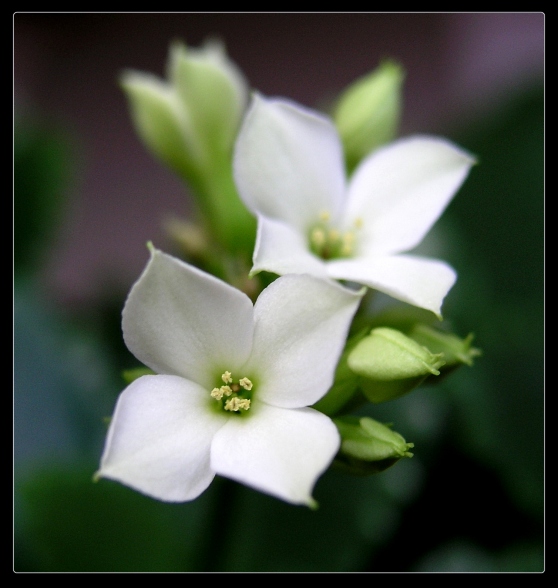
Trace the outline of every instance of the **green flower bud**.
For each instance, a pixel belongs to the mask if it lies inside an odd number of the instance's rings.
[[[164,163],[181,176],[190,179],[197,174],[197,161],[201,159],[201,154],[197,153],[196,145],[192,132],[188,130],[189,118],[185,116],[182,106],[172,86],[149,74],[131,71],[127,71],[121,77],[121,85],[128,98],[132,118],[136,131],[148,149]]]
[[[439,369],[445,363],[442,357],[442,353],[435,354],[409,337],[397,330],[385,327],[379,327],[372,330],[370,334],[359,342],[348,356],[347,363],[350,369],[361,377],[361,388],[367,399],[374,403],[378,403],[394,399],[407,393],[422,383],[427,376],[440,374]]]
[[[458,366],[464,364],[472,367],[474,358],[482,355],[481,350],[472,346],[472,342],[474,337],[472,333],[463,339],[451,333],[446,333],[427,325],[418,323],[414,325],[409,334],[412,339],[435,353],[443,353],[445,364],[441,371],[445,372]]]
[[[168,81],[161,80],[154,76],[143,72],[127,71],[121,76],[121,84],[128,98],[132,117],[136,130],[148,148],[166,164],[196,186],[199,172],[208,173],[225,155],[230,158],[234,141],[247,102],[248,88],[240,71],[227,57],[223,45],[215,40],[209,40],[199,49],[188,48],[178,41],[172,45],[167,69]]]
[[[334,462],[335,466],[351,473],[360,474],[367,474],[380,472],[391,466],[404,457],[410,457],[414,455],[408,450],[414,447],[414,443],[407,443],[401,435],[391,429],[391,425],[387,425],[368,417],[342,417],[334,420],[342,438],[340,450]]]
[[[216,155],[223,153],[230,154],[248,100],[248,87],[241,72],[232,61],[228,60],[223,44],[214,39],[206,41],[201,49],[188,48],[181,43],[172,44],[169,68],[169,77],[183,105],[189,119],[189,127],[210,163]]]
[[[401,90],[405,75],[403,68],[398,64],[389,60],[381,63],[377,69],[355,81],[341,95],[334,112],[333,117],[343,142],[348,172],[352,172],[362,158],[381,145],[389,142],[395,138],[401,115]]]
[[[121,85],[128,98],[131,114],[137,133],[150,151],[184,180],[190,186],[200,217],[202,230],[211,237],[212,242],[234,253],[240,252],[249,259],[254,246],[256,222],[239,198],[232,175],[232,152],[235,140],[247,103],[249,89],[241,72],[227,56],[222,43],[209,39],[201,48],[190,48],[177,41],[171,46],[166,81],[144,72],[128,71],[121,76]]]

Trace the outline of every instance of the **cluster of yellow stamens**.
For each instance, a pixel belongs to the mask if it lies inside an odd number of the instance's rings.
[[[246,410],[250,409],[251,399],[244,397],[245,392],[250,392],[253,387],[252,382],[246,377],[241,378],[238,383],[234,383],[231,372],[226,371],[220,376],[225,385],[216,387],[211,391],[211,395],[215,400],[220,401],[225,397],[226,399],[223,406],[224,410],[236,412],[240,411],[241,409]]]
[[[325,260],[330,259],[344,257],[350,257],[354,252],[356,237],[356,230],[360,229],[362,225],[362,219],[357,219],[354,224],[355,229],[342,232],[330,226],[330,222],[331,214],[327,211],[323,211],[319,216],[319,221],[310,229],[310,246],[313,253]]]

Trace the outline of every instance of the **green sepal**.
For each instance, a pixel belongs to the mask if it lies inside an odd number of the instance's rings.
[[[403,437],[392,429],[390,424],[384,424],[374,419],[367,417],[353,417],[349,416],[336,418],[334,420],[342,439],[340,449],[334,461],[334,466],[346,472],[361,475],[366,475],[383,471],[394,464],[402,458],[414,456],[409,450],[414,447],[414,443],[407,443]]]
[[[411,338],[421,345],[425,346],[434,353],[442,353],[445,363],[440,372],[445,373],[461,365],[472,366],[474,358],[482,355],[481,350],[472,346],[474,336],[471,332],[466,338],[461,338],[451,333],[444,332],[427,325],[418,323],[414,325],[408,334]]]

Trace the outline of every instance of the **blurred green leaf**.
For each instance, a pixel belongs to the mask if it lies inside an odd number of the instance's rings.
[[[524,543],[515,544],[504,550],[495,552],[484,549],[468,541],[458,540],[445,545],[429,554],[422,560],[414,571],[419,572],[443,572],[447,573],[484,572],[517,573],[526,572],[539,573],[544,571],[544,553],[541,545]]]
[[[381,481],[374,477],[355,478],[329,471],[319,481],[314,495],[320,507],[315,511],[302,507],[294,507],[248,488],[236,485],[229,506],[231,513],[227,530],[222,539],[227,548],[214,556],[215,571],[238,572],[352,572],[361,571],[366,565],[371,553],[395,534],[400,518],[400,505],[383,487]]]
[[[114,366],[101,340],[71,324],[61,311],[50,306],[40,296],[40,289],[35,280],[18,278],[14,284],[14,394],[13,398],[14,434],[14,458],[16,468],[27,467],[27,463],[43,463],[96,455],[102,445],[104,434],[101,418],[111,414],[114,400],[120,381],[113,373]]]
[[[14,267],[16,271],[33,271],[39,268],[60,224],[61,219],[68,201],[68,190],[75,171],[75,147],[68,133],[50,123],[42,121],[16,119],[14,126]]]
[[[544,446],[544,89],[535,88],[529,92],[514,96],[496,112],[460,134],[459,142],[478,155],[480,163],[474,170],[448,211],[448,219],[442,219],[442,228],[452,236],[449,260],[458,270],[459,280],[447,299],[446,313],[462,331],[475,330],[475,343],[483,350],[483,358],[471,369],[458,371],[449,389],[456,412],[455,434],[459,444],[483,463],[496,468],[517,504],[539,518],[543,514]]]
[[[18,547],[15,563],[15,571],[46,572],[174,572],[199,570],[197,560],[201,546],[206,547],[204,518],[211,503],[211,492],[194,503],[177,505],[158,502],[111,481],[92,482],[92,474],[97,464],[91,464],[89,468],[79,467],[42,469],[20,484],[17,515],[16,540]]]

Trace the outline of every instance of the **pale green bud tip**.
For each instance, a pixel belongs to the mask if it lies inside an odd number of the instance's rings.
[[[341,95],[334,113],[334,119],[344,145],[348,164],[350,168],[354,168],[362,158],[381,145],[387,143],[395,138],[401,114],[401,92],[405,74],[403,68],[397,63],[387,59],[379,65],[374,71],[358,79],[345,90]]]
[[[392,430],[391,426],[368,417],[363,417],[359,419],[355,417],[343,417],[334,420],[342,438],[340,451],[337,457],[337,465],[354,473],[366,474],[379,472],[394,464],[400,459],[405,457],[409,458],[414,455],[409,450],[414,447],[414,443],[409,443],[398,433]]]
[[[173,79],[177,67],[180,67],[180,62],[196,61],[210,63],[220,67],[230,67],[231,63],[228,58],[225,45],[221,39],[217,37],[208,37],[203,42],[201,47],[191,47],[179,40],[175,40],[170,44],[169,57],[167,65],[167,72],[169,79]]]
[[[248,86],[241,71],[227,56],[224,45],[218,39],[209,39],[199,48],[187,47],[180,43],[176,43],[172,46],[169,67],[169,77],[184,110],[184,119],[189,121],[188,130],[192,135],[191,141],[196,144],[206,164],[210,168],[216,163],[212,160],[217,154],[230,153],[247,101]]]

